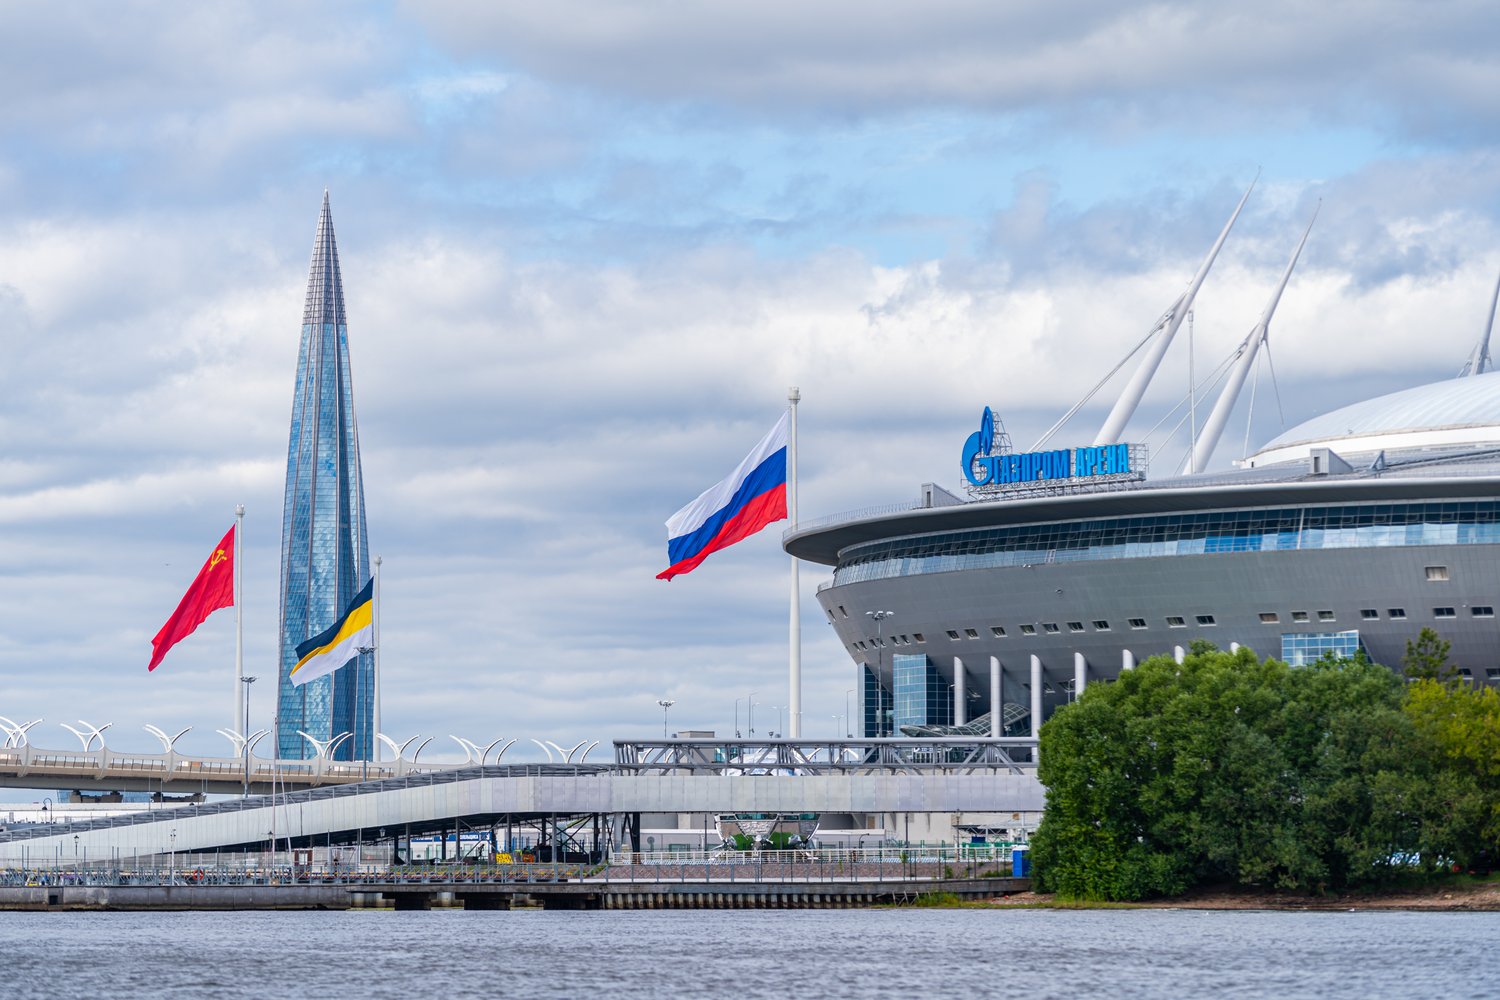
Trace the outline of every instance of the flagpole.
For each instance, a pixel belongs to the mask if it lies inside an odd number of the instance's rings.
[[[381,731],[380,664],[380,569],[383,557],[376,555],[374,562],[372,605],[373,645],[373,676],[372,749],[376,763],[380,761],[380,740],[376,738]]]
[[[246,731],[240,735],[249,740],[248,721],[244,717],[245,686],[243,682],[243,618],[242,614],[243,522],[245,508],[243,504],[235,506],[234,579],[233,583],[235,610],[235,720],[229,730],[236,731],[240,725],[246,725]]]
[[[800,739],[801,707],[800,612],[799,560],[793,554],[790,569],[789,655],[789,725],[787,731],[793,739]],[[795,530],[797,522],[797,409],[800,398],[799,387],[789,387],[790,430],[787,463],[787,502],[790,527]]]

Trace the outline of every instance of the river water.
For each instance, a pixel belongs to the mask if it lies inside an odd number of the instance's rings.
[[[376,998],[583,997],[972,998],[1182,997],[1457,998],[1500,997],[1500,914],[1137,910],[874,909],[815,911],[395,911],[194,913],[0,913],[0,960],[6,997],[372,997]]]

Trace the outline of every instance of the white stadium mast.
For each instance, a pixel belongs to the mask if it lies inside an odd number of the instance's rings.
[[[1258,179],[1258,173],[1247,189],[1184,293],[1172,304],[1153,329],[1154,341],[1093,442],[1095,446],[1118,443],[1126,425],[1134,413],[1184,318],[1191,309],[1196,295]]]
[[[1258,322],[1238,347],[1234,366],[1209,418],[1192,449],[1187,470],[1190,474],[1205,469],[1220,438],[1261,345],[1267,341],[1271,320],[1307,240],[1318,213],[1317,207],[1283,274]]]
[[[1483,335],[1457,377],[1464,377],[1482,374],[1491,369],[1492,365],[1489,349],[1489,345],[1496,312],[1496,305],[1500,300],[1500,277],[1497,281]]]

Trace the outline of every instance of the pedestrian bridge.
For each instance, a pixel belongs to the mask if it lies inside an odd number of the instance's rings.
[[[1017,751],[1031,752],[1026,740],[951,739],[847,741],[817,744],[785,740],[728,744],[696,740],[616,743],[616,763],[493,765],[470,766],[118,816],[62,827],[56,825],[22,828],[0,834],[0,865],[32,866],[84,857],[100,860],[207,851],[366,842],[426,832],[573,817],[615,822],[645,813],[981,813],[1041,811],[1044,795],[1031,767],[1014,759]]]

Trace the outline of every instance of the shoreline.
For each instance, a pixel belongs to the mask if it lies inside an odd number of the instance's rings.
[[[1058,901],[1054,895],[1027,891],[994,898],[980,905],[997,908],[1092,909],[1154,909],[1324,911],[1500,912],[1500,879],[1455,884],[1437,884],[1376,892],[1352,892],[1324,895],[1312,895],[1282,892],[1259,893],[1242,889],[1210,889],[1196,890],[1179,896],[1130,902]]]

